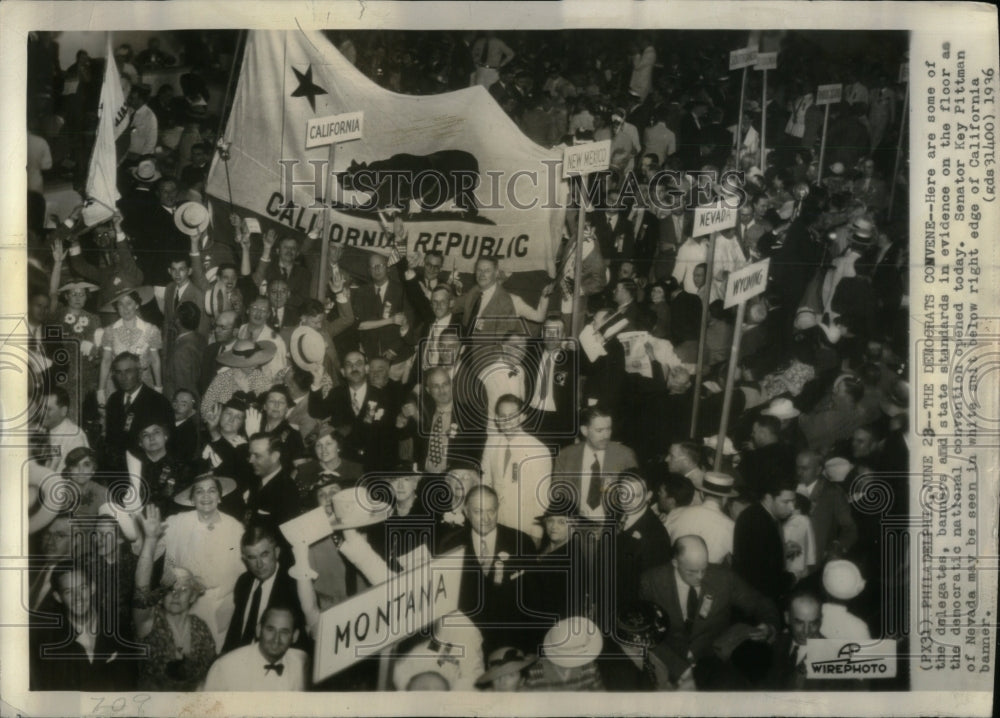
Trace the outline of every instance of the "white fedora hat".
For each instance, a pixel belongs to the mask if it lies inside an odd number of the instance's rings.
[[[583,666],[598,658],[603,647],[603,638],[599,629],[593,622],[581,615],[559,620],[547,633],[543,642],[544,655],[556,666],[571,668]]]
[[[291,357],[294,363],[301,368],[307,368],[309,364],[314,364],[323,360],[326,350],[326,343],[321,334],[311,327],[303,325],[296,328],[291,335],[289,345]]]
[[[782,420],[794,418],[800,415],[801,412],[795,408],[790,399],[784,398],[776,398],[770,401],[769,407],[760,412],[764,415],[773,416]]]
[[[206,230],[210,222],[210,213],[207,207],[199,202],[189,201],[181,204],[174,212],[174,222],[177,228],[183,233],[190,236],[197,236]]]

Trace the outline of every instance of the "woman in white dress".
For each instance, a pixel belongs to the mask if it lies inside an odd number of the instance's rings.
[[[103,311],[117,310],[119,319],[104,330],[101,343],[102,354],[98,392],[99,403],[103,404],[107,396],[115,391],[110,382],[110,370],[114,357],[123,352],[130,352],[139,357],[143,382],[161,392],[162,382],[160,356],[162,345],[161,333],[158,327],[143,320],[138,316],[138,310],[147,298],[150,289],[146,287],[138,289],[127,287],[116,294]]]

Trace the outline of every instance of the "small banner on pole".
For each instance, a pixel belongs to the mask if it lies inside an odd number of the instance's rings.
[[[313,680],[319,682],[364,658],[375,655],[429,625],[439,618],[458,609],[459,588],[462,575],[464,548],[393,576],[390,580],[350,599],[331,607],[321,614],[316,639]]]
[[[696,237],[735,227],[738,213],[736,208],[730,208],[719,205],[698,208],[694,209],[694,219],[692,236]]]
[[[724,307],[728,308],[744,302],[764,292],[767,286],[770,257],[759,262],[747,266],[728,275]]]
[[[822,85],[818,86],[815,105],[824,105],[835,104],[841,102],[843,88],[842,84],[832,84],[828,85]]]
[[[730,52],[729,65],[730,70],[740,69],[754,65],[757,60],[758,50],[755,48],[745,48],[736,50]]]
[[[568,178],[575,175],[585,175],[595,172],[607,170],[610,165],[611,139],[566,147],[563,156],[563,178]]]
[[[774,70],[777,68],[777,52],[764,52],[757,55],[754,69],[759,71]]]
[[[361,139],[363,135],[363,127],[364,113],[360,111],[315,118],[311,118],[307,120],[305,148],[309,149],[354,140]]]

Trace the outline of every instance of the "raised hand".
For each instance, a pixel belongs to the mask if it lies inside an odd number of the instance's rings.
[[[251,407],[247,409],[245,421],[245,426],[248,436],[252,436],[260,431],[262,424],[262,415],[259,409]]]
[[[162,522],[159,508],[154,505],[150,504],[137,514],[137,519],[142,527],[144,537],[149,540],[153,541],[157,540],[163,536],[166,530],[164,523]]]

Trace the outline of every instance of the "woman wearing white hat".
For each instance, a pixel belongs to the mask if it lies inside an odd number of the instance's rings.
[[[165,553],[164,575],[172,576],[175,568],[183,568],[200,577],[205,585],[205,592],[191,607],[192,614],[202,619],[211,631],[217,647],[221,649],[233,610],[232,592],[237,579],[245,570],[241,557],[240,542],[244,527],[234,518],[220,511],[219,506],[221,499],[236,488],[236,482],[230,478],[204,474],[197,477],[174,496],[174,502],[194,509],[176,514],[167,519],[155,554]],[[158,518],[158,514],[148,510],[147,516]],[[159,528],[148,518],[150,528]]]
[[[191,609],[205,591],[205,586],[195,574],[179,566],[173,568],[172,581],[168,577],[155,591],[150,585],[156,545],[165,530],[159,519],[159,510],[154,506],[148,506],[139,518],[144,535],[135,574],[135,597],[133,605],[133,618],[137,638],[149,645],[150,653],[140,670],[139,689],[159,691],[191,691],[199,688],[216,656],[216,645],[212,633],[202,619],[191,613]]]

